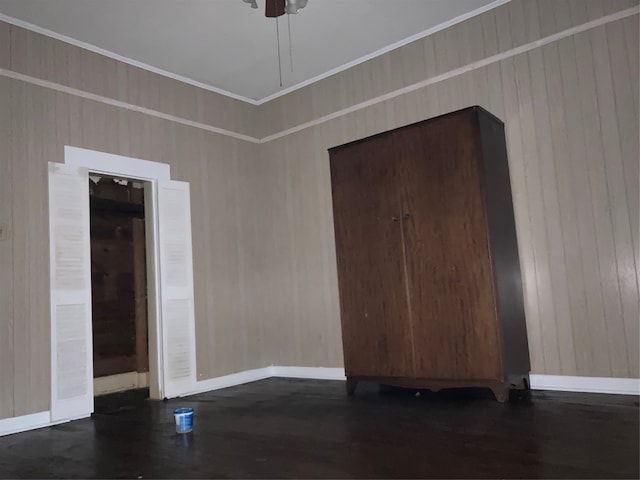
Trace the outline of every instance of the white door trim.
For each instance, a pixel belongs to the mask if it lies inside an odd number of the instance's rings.
[[[65,164],[75,166],[88,168],[90,172],[102,173],[111,175],[115,175],[144,180],[170,180],[170,166],[167,164],[138,159],[70,146],[64,146],[64,156]]]
[[[170,181],[170,166],[166,164],[70,146],[64,146],[64,164],[87,168],[90,173],[94,173],[124,177],[148,182],[149,188],[145,188],[145,208],[147,251],[148,322],[149,360],[149,377],[150,399],[164,399],[164,385],[162,353],[162,334],[161,303],[162,297],[160,278],[160,262],[158,248],[159,240],[158,217],[158,203],[157,199],[158,181]]]

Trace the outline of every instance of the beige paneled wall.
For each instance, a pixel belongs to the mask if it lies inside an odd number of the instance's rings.
[[[0,21],[0,68],[8,68],[10,61],[10,26],[6,23]]]
[[[262,113],[273,133],[315,118],[321,123],[263,144],[264,160],[273,170],[263,188],[273,190],[271,216],[280,226],[286,214],[286,225],[267,251],[282,260],[280,274],[268,298],[286,299],[281,309],[268,310],[264,322],[269,327],[265,341],[275,355],[274,364],[342,367],[328,156],[326,148],[478,103],[505,120],[525,295],[527,320],[533,373],[545,374],[628,377],[639,377],[638,246],[638,15],[608,23],[451,78],[326,121],[321,117],[468,63],[633,6],[638,1],[582,0],[517,0],[426,39],[377,58],[268,104]]]
[[[259,156],[256,144],[220,135],[0,76],[0,226],[7,229],[0,241],[0,419],[49,409],[50,362],[48,246],[47,161],[63,162],[63,145],[70,145],[171,164],[172,178],[191,182],[198,378],[204,379],[264,366],[264,354],[259,338],[260,322],[247,311],[259,312],[244,287],[247,272],[254,272],[255,257],[247,247],[245,230],[252,227],[253,221],[246,192],[254,189],[249,180]]]
[[[408,86],[429,79],[494,55],[499,54],[584,23],[638,5],[637,0],[512,0],[511,2],[380,56],[267,103],[260,110],[262,130],[260,136],[265,137]]]
[[[9,143],[11,128],[9,112],[11,99],[8,79],[0,77],[0,228],[2,232],[0,236],[0,395],[0,418],[13,416],[13,388],[14,366],[13,322],[13,278],[11,274],[13,261],[13,237],[9,230],[12,220],[13,191],[11,181],[10,143]]]
[[[0,22],[0,41],[3,34],[7,42],[0,42],[0,49],[9,49],[9,58],[4,61],[0,51],[0,67],[22,74],[141,107],[147,108],[189,120],[255,137],[258,129],[256,118],[257,106],[175,80],[154,73],[19,27]],[[7,38],[7,28],[11,34]]]

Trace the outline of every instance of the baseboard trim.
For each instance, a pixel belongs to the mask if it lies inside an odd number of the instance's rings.
[[[271,366],[271,376],[275,377],[296,378],[331,380],[346,380],[345,372],[344,368],[311,367],[276,366]]]
[[[270,366],[262,368],[245,371],[205,380],[198,381],[194,390],[182,396],[186,396],[236,386],[242,384],[274,377],[311,379],[328,380],[346,380],[344,368],[312,367],[278,366]]]
[[[0,419],[0,436],[2,436],[48,426],[52,422],[49,410],[37,413],[4,419]]]
[[[91,415],[84,415],[55,421],[51,421],[50,410],[37,413],[2,419],[0,419],[0,437],[13,434],[57,425],[89,417]]]
[[[535,374],[531,374],[530,377],[531,388],[537,390],[567,391],[571,392],[594,393],[618,394],[629,395],[640,395],[640,379],[636,378],[585,377],[577,376],[547,375]]]
[[[197,382],[194,390],[181,396],[186,396],[221,389],[268,378],[272,376],[271,371],[271,367],[266,367],[262,368],[254,369],[200,381]]]

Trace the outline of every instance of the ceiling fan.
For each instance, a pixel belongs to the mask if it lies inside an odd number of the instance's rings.
[[[265,16],[268,18],[276,18],[276,31],[278,51],[278,62],[280,81],[280,87],[283,87],[282,76],[282,66],[280,50],[280,35],[279,31],[278,18],[286,13],[287,15],[289,39],[289,53],[291,69],[293,73],[293,56],[291,42],[291,27],[289,21],[289,15],[298,13],[298,11],[306,6],[309,0],[265,0]],[[251,8],[258,9],[257,0],[243,0],[244,3],[250,4]]]

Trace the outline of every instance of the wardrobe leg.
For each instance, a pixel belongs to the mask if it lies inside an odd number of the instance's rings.
[[[358,382],[356,382],[358,381],[353,379],[347,378],[346,383],[346,387],[347,395],[352,396],[355,394],[356,387]]]
[[[497,401],[501,403],[505,403],[508,399],[509,395],[509,388],[504,384],[496,384],[490,387],[493,392],[495,397]]]

